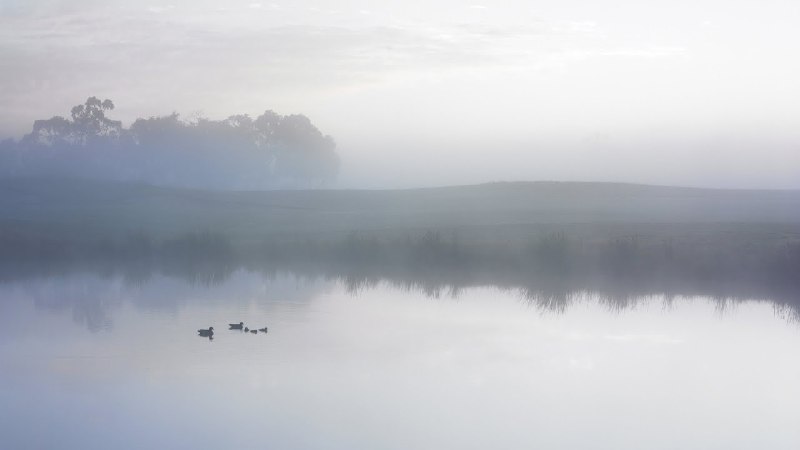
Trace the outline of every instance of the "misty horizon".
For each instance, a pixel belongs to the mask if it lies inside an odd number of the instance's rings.
[[[336,140],[342,164],[335,186],[353,188],[401,188],[517,180],[606,181],[722,188],[800,189],[800,92],[794,80],[800,78],[800,66],[792,55],[800,39],[795,23],[800,13],[791,3],[775,2],[758,8],[709,0],[649,9],[625,0],[599,5],[564,2],[533,7],[518,1],[465,4],[447,0],[419,7],[404,2],[367,5],[348,0],[328,8],[309,2],[175,2],[163,6],[141,5],[117,0],[31,3],[11,0],[0,4],[0,51],[4,56],[0,101],[0,136],[20,139],[34,120],[62,113],[91,95],[112,99],[119,105],[114,117],[128,126],[138,117],[166,116],[176,112],[188,120],[200,116],[216,120],[244,112],[256,117],[267,108],[282,114],[303,114]]]
[[[561,0],[325,0],[0,0],[0,447],[71,450],[209,449],[408,450],[643,450],[798,450],[800,440],[800,166],[800,0],[677,0],[668,2]]]
[[[314,188],[333,189],[408,189],[482,184],[502,182],[540,182],[621,183],[664,186],[723,189],[795,190],[800,189],[800,184],[771,184],[747,183],[747,178],[737,177],[737,183],[716,182],[695,178],[695,171],[702,178],[709,173],[707,167],[675,167],[680,174],[667,172],[667,177],[655,177],[651,174],[641,173],[615,176],[609,172],[594,178],[571,174],[584,172],[586,166],[582,164],[572,164],[562,167],[552,162],[536,171],[548,173],[546,177],[537,178],[524,166],[513,171],[496,167],[492,163],[502,163],[489,155],[477,151],[471,156],[480,158],[480,163],[469,168],[462,167],[456,173],[442,172],[436,163],[443,165],[454,164],[446,160],[449,156],[446,151],[453,142],[442,141],[440,145],[426,144],[434,147],[424,153],[429,164],[413,164],[416,175],[410,178],[404,170],[410,170],[384,153],[380,155],[380,164],[391,164],[392,170],[367,165],[370,161],[344,160],[336,170],[339,175]],[[184,117],[176,112],[160,117],[149,115],[147,119],[136,119],[130,125],[156,120],[170,120],[183,127],[192,127],[205,123],[223,123],[245,119],[252,120],[258,115],[233,115],[219,120],[206,117],[198,113],[191,117]],[[214,188],[199,182],[193,183],[161,182],[140,177],[121,181],[137,181],[158,185]],[[36,131],[37,124],[46,121],[37,119],[34,124],[34,132],[29,131],[19,139],[7,138],[0,141],[0,147],[30,142]],[[596,136],[585,144],[593,147],[597,150],[608,145],[608,137]],[[507,140],[502,147],[507,151],[523,151],[527,146],[521,143]],[[229,145],[219,140],[213,150],[221,156],[230,151]],[[661,160],[659,169],[663,174],[670,163]],[[629,170],[629,162],[621,162],[620,168]],[[264,170],[270,171],[271,163],[265,159]],[[359,176],[358,171],[366,171],[373,176]],[[117,126],[126,129],[124,121],[116,121]],[[284,188],[304,188],[300,185],[294,186],[284,184]],[[236,186],[236,179],[229,179],[228,185]],[[553,150],[554,145],[539,152],[544,153]],[[290,115],[284,117],[300,117],[306,120],[304,115]],[[173,144],[176,148],[187,144]],[[57,114],[50,121],[63,115]],[[340,146],[338,157],[342,158]],[[265,185],[265,189],[276,189]],[[268,114],[276,114],[268,109]],[[109,111],[109,115],[114,115],[114,111]],[[468,145],[479,146],[474,142]],[[110,178],[105,175],[97,178]],[[638,156],[648,158],[647,154]]]

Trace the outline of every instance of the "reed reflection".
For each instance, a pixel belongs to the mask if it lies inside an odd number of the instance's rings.
[[[422,293],[429,298],[458,297],[468,288],[491,287],[518,292],[525,301],[538,310],[551,313],[565,313],[575,304],[591,298],[611,311],[623,311],[655,298],[662,298],[668,307],[673,298],[711,298],[721,310],[750,299],[772,303],[778,315],[788,320],[800,319],[800,289],[797,282],[768,283],[760,279],[722,271],[712,274],[673,267],[651,270],[630,266],[625,270],[618,264],[602,266],[561,262],[552,266],[479,265],[466,263],[417,265],[317,262],[313,263],[296,261],[279,264],[259,262],[236,263],[207,260],[193,265],[119,262],[112,264],[71,263],[65,264],[5,266],[0,273],[0,289],[21,289],[34,299],[37,308],[58,312],[70,311],[74,321],[94,332],[113,328],[113,314],[126,301],[139,308],[157,311],[178,311],[190,301],[209,301],[242,302],[265,295],[266,291],[289,292],[302,303],[311,302],[320,291],[337,284],[353,296],[367,292],[384,284],[395,289]],[[551,247],[539,250],[549,252]]]

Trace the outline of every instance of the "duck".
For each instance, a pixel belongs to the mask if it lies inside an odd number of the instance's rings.
[[[249,331],[252,332],[250,333],[257,334],[258,332],[258,330],[254,329],[253,329]]]
[[[208,329],[200,329],[198,330],[199,336],[206,337],[212,337],[214,333],[213,331],[213,327],[209,327]]]
[[[244,330],[245,332],[249,332],[251,330],[247,327],[245,327]]]
[[[258,329],[258,331],[262,332],[263,333],[267,333],[268,329],[269,328],[266,327]]]
[[[243,322],[241,322],[237,324],[229,324],[229,328],[232,329],[239,329],[239,330],[243,329]]]

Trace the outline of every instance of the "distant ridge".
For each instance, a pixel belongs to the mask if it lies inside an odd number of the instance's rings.
[[[142,184],[68,179],[2,179],[0,183],[0,227],[15,228],[22,224],[31,229],[95,230],[99,233],[124,233],[135,230],[169,234],[187,230],[209,229],[253,238],[272,233],[320,235],[362,230],[449,229],[469,229],[547,224],[706,223],[764,223],[800,225],[800,190],[739,190],[643,185],[623,183],[535,181],[500,182],[472,185],[389,190],[210,191],[152,186]]]
[[[726,192],[739,193],[789,193],[800,194],[800,189],[732,188],[705,187],[606,181],[577,181],[531,180],[496,181],[470,184],[393,188],[344,188],[245,190],[217,190],[197,188],[163,186],[134,181],[111,181],[96,179],[72,178],[22,178],[0,178],[0,188],[18,188],[22,186],[77,186],[94,187],[123,186],[131,188],[143,188],[167,191],[235,193],[317,192],[393,192],[490,189],[537,189],[535,188],[573,190],[577,189],[598,188],[608,190],[642,190],[646,191],[659,190]]]

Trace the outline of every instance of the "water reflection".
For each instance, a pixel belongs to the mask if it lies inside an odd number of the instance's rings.
[[[32,298],[38,309],[55,311],[70,311],[74,320],[94,332],[113,328],[113,314],[120,306],[123,299],[142,309],[176,313],[190,301],[206,301],[222,297],[234,302],[264,294],[306,302],[323,291],[339,285],[350,295],[371,291],[384,284],[403,291],[421,293],[432,299],[447,297],[456,299],[467,289],[489,286],[513,292],[538,310],[559,313],[588,298],[611,311],[624,311],[657,297],[666,309],[678,298],[702,297],[710,300],[720,312],[744,301],[756,300],[770,303],[779,317],[792,321],[800,320],[800,286],[759,283],[746,278],[723,279],[681,276],[673,273],[618,273],[611,276],[601,273],[536,272],[527,274],[426,268],[418,270],[407,267],[361,267],[326,265],[271,266],[267,265],[236,266],[228,264],[198,263],[187,266],[147,266],[140,264],[29,266],[4,267],[0,272],[0,297],[13,296],[12,292]]]
[[[686,296],[688,286],[666,294],[647,284],[600,291],[603,284],[565,280],[518,285],[516,279],[484,285],[486,278],[456,274],[418,279],[407,273],[386,277],[308,268],[298,273],[254,267],[235,269],[222,278],[180,277],[158,271],[133,282],[121,272],[78,269],[5,280],[0,286],[0,433],[7,448],[106,448],[111,441],[115,448],[259,448],[350,449],[606,448],[619,450],[688,448],[797,449],[800,433],[793,423],[799,414],[800,327],[774,316],[780,301]],[[244,333],[244,327],[269,325],[269,335]],[[196,332],[211,326],[216,330],[211,342]],[[242,330],[227,330],[242,321]]]

